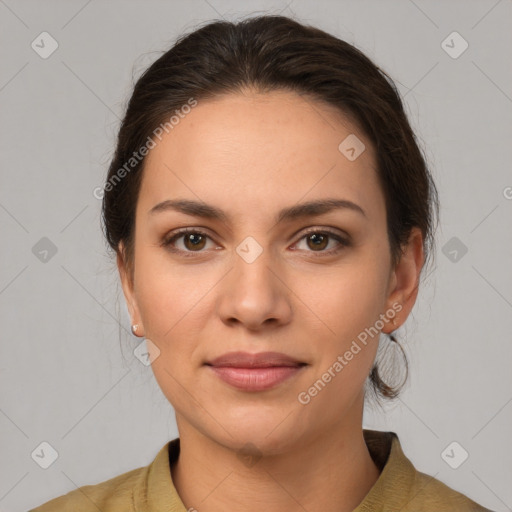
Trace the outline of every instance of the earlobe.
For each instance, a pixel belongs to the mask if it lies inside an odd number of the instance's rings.
[[[132,278],[129,267],[127,264],[124,249],[123,242],[121,241],[118,247],[116,260],[123,293],[131,320],[131,331],[134,336],[144,336],[142,323],[137,305]]]

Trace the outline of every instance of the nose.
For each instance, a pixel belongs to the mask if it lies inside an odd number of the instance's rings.
[[[286,283],[287,279],[282,266],[273,260],[269,250],[264,250],[252,261],[234,253],[233,260],[233,267],[219,285],[218,314],[222,321],[230,326],[240,324],[253,331],[260,330],[272,325],[276,326],[290,323],[292,316],[292,308],[291,299],[293,294]]]

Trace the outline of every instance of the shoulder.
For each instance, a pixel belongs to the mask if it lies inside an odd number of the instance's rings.
[[[179,505],[179,500],[172,483],[170,464],[171,454],[174,459],[179,452],[179,438],[166,443],[149,465],[136,468],[105,481],[92,485],[85,485],[30,510],[29,512],[145,512],[155,510],[176,510]]]
[[[398,435],[394,432],[386,432],[364,429],[365,440],[371,455],[376,464],[382,470],[379,478],[361,504],[354,512],[369,512],[373,510],[399,510],[403,512],[492,512],[446,484],[441,480],[427,474],[417,470],[411,461],[404,453]]]
[[[30,512],[98,512],[99,509],[103,512],[110,512],[119,511],[128,512],[132,510],[133,497],[133,490],[139,484],[147,467],[140,467],[100,483],[82,486],[66,494],[51,500],[29,511]]]
[[[31,512],[98,512],[99,509],[102,512],[131,512],[133,509],[133,500],[134,492],[144,486],[148,471],[150,466],[143,466],[96,484],[82,486],[28,511]]]
[[[441,512],[453,512],[457,511],[466,512],[493,512],[488,509],[480,505],[465,495],[432,476],[426,474],[419,471],[415,470],[413,480],[409,492],[407,504],[402,512],[428,512],[432,511]]]

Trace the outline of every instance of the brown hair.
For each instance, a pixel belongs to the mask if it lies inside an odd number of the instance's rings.
[[[412,227],[419,227],[423,235],[425,263],[429,262],[434,243],[434,218],[439,210],[437,190],[407,118],[398,92],[392,79],[354,46],[317,28],[306,26],[285,16],[268,15],[250,18],[237,22],[213,21],[180,38],[143,73],[136,83],[118,134],[117,146],[109,169],[103,196],[102,217],[105,236],[110,247],[117,253],[121,240],[126,248],[123,257],[133,277],[135,213],[145,158],[130,163],[132,168],[127,170],[126,164],[140,148],[144,147],[155,129],[193,98],[200,101],[219,95],[251,88],[263,93],[274,90],[289,90],[335,107],[357,125],[375,147],[378,178],[385,197],[388,234],[393,267],[399,262],[403,244],[407,243]],[[407,378],[397,385],[386,384],[379,373],[377,357],[369,378],[374,397],[396,398]],[[408,370],[407,357],[398,343]]]

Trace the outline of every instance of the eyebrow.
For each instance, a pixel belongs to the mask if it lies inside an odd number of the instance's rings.
[[[285,221],[290,221],[301,218],[319,216],[337,209],[347,209],[358,213],[366,217],[365,211],[357,204],[349,200],[333,198],[326,198],[302,203],[280,210],[277,215],[275,220],[276,224]],[[174,200],[166,200],[157,204],[151,208],[148,213],[150,215],[166,211],[177,211],[189,215],[214,220],[218,220],[226,224],[230,221],[228,215],[222,210],[214,206],[205,203],[187,199],[178,199]]]

